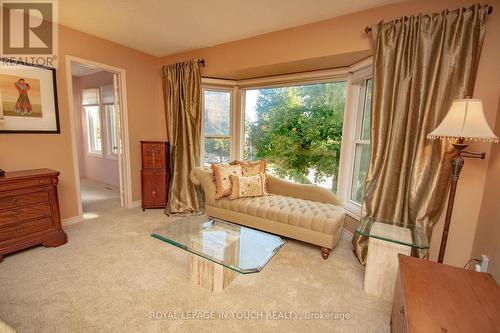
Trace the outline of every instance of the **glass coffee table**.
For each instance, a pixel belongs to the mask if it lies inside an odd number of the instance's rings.
[[[398,254],[411,255],[412,249],[417,250],[424,250],[429,248],[428,240],[424,231],[420,226],[412,224],[404,224],[393,221],[386,220],[369,217],[365,217],[360,220],[360,224],[356,231],[357,234],[368,237],[368,249],[366,259],[366,265],[364,281],[364,290],[368,293],[382,298],[388,301],[392,301],[398,268]]]
[[[245,274],[256,273],[262,270],[270,260],[285,243],[281,237],[228,222],[203,216],[190,216],[177,219],[155,230],[151,236],[186,251],[190,253],[190,279],[195,283],[213,291],[224,289],[238,273]]]

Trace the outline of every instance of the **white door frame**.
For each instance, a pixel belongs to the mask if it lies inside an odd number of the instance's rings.
[[[118,82],[119,86],[120,98],[119,123],[120,121],[119,142],[118,157],[120,184],[121,191],[120,195],[124,208],[133,208],[132,196],[129,135],[127,101],[126,94],[127,90],[126,85],[126,71],[120,68],[78,57],[66,55],[66,70],[67,90],[69,106],[72,147],[73,162],[75,179],[75,185],[77,190],[78,214],[78,219],[83,219],[83,210],[81,198],[79,168],[77,144],[76,135],[74,102],[71,63],[76,63],[99,68],[112,73],[117,74],[119,78]]]

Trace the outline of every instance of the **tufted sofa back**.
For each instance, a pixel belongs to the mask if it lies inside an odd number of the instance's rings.
[[[319,202],[332,204],[336,206],[343,206],[339,198],[331,192],[321,187],[314,185],[292,183],[268,174],[267,177],[267,183],[269,194],[275,194]],[[193,169],[190,175],[191,181],[196,185],[201,185],[204,191],[205,195],[206,204],[214,206],[216,205],[215,196],[216,190],[211,169],[209,168],[198,167]]]

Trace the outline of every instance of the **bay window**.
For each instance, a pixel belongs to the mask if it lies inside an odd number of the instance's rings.
[[[367,59],[349,67],[343,68],[236,81],[217,79],[204,79],[202,100],[204,113],[202,147],[202,160],[204,164],[228,162],[234,159],[245,160],[266,159],[269,172],[293,182],[321,186],[337,194],[344,203],[347,213],[356,218],[360,216],[365,180],[369,165],[370,153],[372,74],[371,59]]]

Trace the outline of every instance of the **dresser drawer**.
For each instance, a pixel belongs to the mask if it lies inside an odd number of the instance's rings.
[[[48,202],[43,202],[45,203],[40,203],[34,204],[30,206],[26,206],[11,210],[4,211],[0,212],[0,225],[4,225],[13,223],[19,221],[37,218],[45,216],[50,216],[51,212]]]
[[[52,217],[46,217],[41,219],[26,221],[12,225],[0,225],[0,242],[3,241],[25,236],[28,235],[48,230],[52,228]]]
[[[142,169],[152,169],[165,168],[166,158],[166,144],[161,142],[155,143],[142,143]]]
[[[48,202],[48,192],[34,192],[36,193],[31,193],[14,196],[10,197],[0,198],[0,210],[10,209],[15,208],[20,206],[29,205],[42,202]]]
[[[30,188],[38,186],[43,186],[50,185],[51,183],[51,177],[49,176],[39,176],[41,177],[36,177],[8,182],[6,182],[0,183],[0,191],[14,190],[17,189],[26,188]]]

